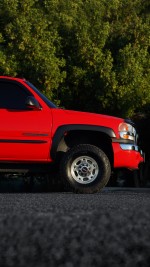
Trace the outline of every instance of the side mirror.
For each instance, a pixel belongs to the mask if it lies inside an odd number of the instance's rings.
[[[26,107],[32,110],[41,110],[42,109],[39,103],[33,96],[29,96],[26,101]]]

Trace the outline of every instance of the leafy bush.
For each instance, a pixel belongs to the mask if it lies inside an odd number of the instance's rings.
[[[150,105],[150,59],[149,55],[150,49],[150,16],[148,12],[149,6],[149,1],[135,0],[103,0],[99,1],[95,0],[26,0],[22,1],[16,0],[0,0],[0,75],[16,75],[24,77],[32,82],[42,90],[55,102],[67,108],[97,112],[107,113],[119,116],[133,116],[136,112],[140,112],[146,105]]]

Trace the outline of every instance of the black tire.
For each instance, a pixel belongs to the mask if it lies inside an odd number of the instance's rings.
[[[65,185],[77,193],[93,193],[98,192],[108,183],[111,173],[111,167],[109,159],[103,151],[97,147],[92,145],[86,144],[81,144],[72,148],[67,152],[64,155],[60,163],[60,174],[63,181]]]

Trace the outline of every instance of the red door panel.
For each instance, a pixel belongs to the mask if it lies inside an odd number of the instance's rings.
[[[15,160],[40,161],[44,161],[48,160],[51,142],[51,125],[52,121],[51,116],[51,112],[46,111],[42,110],[37,111],[31,110],[33,111],[19,111],[3,109],[0,109],[0,160]]]
[[[0,81],[0,160],[31,161],[48,161],[51,142],[51,138],[52,118],[51,109],[47,105],[39,104],[41,108],[39,109],[29,108],[27,105],[27,99],[32,97],[36,99],[37,95],[33,91],[32,89],[29,90],[23,83],[23,81],[8,78],[4,79],[2,78]]]

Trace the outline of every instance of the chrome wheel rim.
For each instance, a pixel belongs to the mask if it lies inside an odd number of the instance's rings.
[[[71,174],[74,180],[79,183],[82,184],[88,184],[93,182],[97,177],[99,172],[99,168],[97,163],[92,157],[86,156],[80,156],[73,161],[71,165]]]

